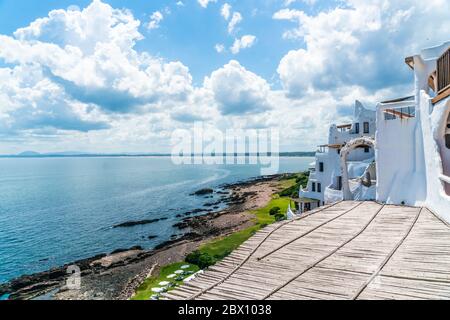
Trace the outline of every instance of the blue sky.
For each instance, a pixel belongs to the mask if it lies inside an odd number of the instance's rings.
[[[124,0],[108,1],[103,1],[115,8],[126,8],[132,11],[133,15],[143,22],[147,22],[154,11],[161,11],[165,17],[158,30],[143,31],[145,39],[139,42],[136,49],[147,51],[171,61],[180,60],[189,67],[196,83],[202,82],[204,77],[228,62],[231,58],[235,58],[232,53],[218,55],[214,48],[217,43],[221,43],[231,46],[235,38],[227,33],[227,22],[220,16],[220,10],[224,2],[210,3],[207,8],[203,8],[196,0],[188,0],[183,2],[185,6],[177,6],[177,1],[149,0]],[[244,19],[240,25],[237,34],[252,34],[258,37],[258,46],[253,50],[243,51],[239,56],[239,61],[249,69],[256,71],[267,79],[276,79],[276,70],[279,62],[286,52],[303,45],[301,40],[293,41],[284,41],[280,36],[291,23],[287,22],[281,23],[272,19],[273,12],[278,9],[283,8],[282,2],[276,1],[247,0],[242,1],[226,1],[237,11],[243,15]],[[65,9],[72,5],[76,5],[83,8],[90,4],[91,0],[81,1],[66,0],[52,1],[48,0],[30,1],[0,0],[0,33],[9,34],[39,18],[44,17],[53,9]],[[312,12],[317,9],[299,1],[293,7]],[[166,8],[170,8],[170,14],[163,13]]]
[[[326,139],[329,123],[348,121],[355,98],[373,108],[379,100],[410,94],[412,87],[412,74],[404,64],[404,57],[419,52],[421,48],[448,40],[450,3],[445,0],[415,1],[363,0],[211,0],[153,1],[135,0],[60,0],[56,1],[0,0],[0,146],[0,153],[20,152],[24,150],[49,151],[77,150],[103,152],[170,152],[170,137],[173,130],[190,127],[199,120],[214,128],[272,128],[282,126],[282,151],[312,150]]]

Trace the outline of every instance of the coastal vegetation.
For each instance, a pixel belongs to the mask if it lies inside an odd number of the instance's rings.
[[[266,206],[251,212],[254,216],[254,225],[229,235],[220,237],[204,244],[186,257],[185,262],[176,263],[162,268],[159,275],[147,279],[138,289],[133,299],[138,300],[147,300],[154,296],[154,286],[162,282],[167,281],[167,276],[174,272],[178,268],[184,264],[188,264],[197,268],[197,270],[204,269],[215,264],[229,255],[258,231],[263,228],[275,222],[286,219],[286,213],[289,205],[293,206],[291,196],[295,196],[294,194],[301,184],[305,185],[308,178],[307,173],[300,173],[300,174],[288,177],[279,181],[281,192],[273,195],[271,200]],[[165,290],[169,291],[183,282],[179,281],[170,284]]]
[[[182,284],[185,279],[200,270],[198,266],[194,265],[189,265],[187,268],[183,269],[184,266],[188,266],[185,262],[179,262],[162,267],[158,275],[153,276],[146,279],[142,285],[138,289],[135,295],[131,300],[148,300],[152,298],[152,297],[157,298],[161,292],[156,292],[152,291],[153,289],[162,287],[161,283],[162,284],[169,282],[169,287],[168,287],[162,291],[163,292]],[[184,273],[177,274],[176,272],[180,270]]]
[[[282,191],[278,194],[282,197],[291,197],[295,198],[298,196],[299,192],[301,186],[305,187],[307,185],[309,177],[309,172],[302,172],[296,175],[298,176],[295,179],[295,183],[287,187]],[[292,180],[287,180],[290,181]]]

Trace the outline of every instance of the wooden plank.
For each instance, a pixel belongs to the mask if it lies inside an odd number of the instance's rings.
[[[450,96],[450,87],[448,87],[448,88],[444,90],[436,96],[436,97],[432,99],[432,103],[435,104],[446,98]]]
[[[428,210],[418,208],[386,205],[381,209],[381,205],[373,202],[365,202],[351,210],[355,206],[355,202],[342,202],[295,221],[270,226],[255,235],[223,261],[212,267],[192,281],[166,294],[165,299],[189,299],[193,297],[198,300],[221,299],[235,300],[288,299],[348,299],[352,298],[367,299],[450,299],[450,228]],[[267,256],[259,261],[258,256]]]
[[[415,225],[418,220],[422,210],[420,210],[411,225],[408,229],[406,233],[398,243],[392,250],[381,264],[367,281],[356,293],[353,297],[352,300],[354,300],[358,299],[361,294],[366,288],[378,275],[396,252],[410,234]]]
[[[363,233],[376,217],[381,211],[384,207],[385,206],[381,206],[379,210],[377,210],[370,220],[361,228],[361,230],[354,235],[348,239],[343,243],[329,253],[324,256],[312,264],[308,266],[308,267],[285,283],[280,286],[264,297],[264,300],[269,298],[276,293],[291,283],[296,280],[301,276],[318,265],[320,263],[328,258],[339,250],[346,245],[352,241],[357,237]]]

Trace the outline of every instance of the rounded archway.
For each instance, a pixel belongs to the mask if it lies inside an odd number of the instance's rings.
[[[359,147],[371,147],[375,150],[376,143],[374,139],[369,137],[361,137],[352,140],[347,143],[341,150],[340,157],[341,157],[342,179],[342,184],[343,196],[344,200],[353,200],[353,195],[350,189],[348,173],[347,157],[351,151]]]

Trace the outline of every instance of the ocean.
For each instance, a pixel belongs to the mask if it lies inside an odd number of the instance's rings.
[[[180,220],[176,215],[202,207],[209,199],[189,195],[198,190],[249,179],[260,175],[260,167],[255,165],[185,165],[179,166],[172,164],[171,159],[164,157],[107,157],[87,158],[0,158],[0,284],[21,275],[39,272],[77,260],[103,253],[108,253],[120,248],[128,248],[139,245],[149,250],[167,240],[179,231],[172,226]],[[280,173],[305,171],[313,158],[301,158],[287,157],[280,159]],[[157,223],[126,228],[111,228],[125,221],[168,218]]]

